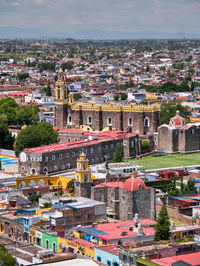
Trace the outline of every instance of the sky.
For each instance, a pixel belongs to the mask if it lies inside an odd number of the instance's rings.
[[[15,27],[29,29],[38,29],[46,31],[72,32],[95,30],[126,32],[140,32],[153,31],[167,33],[185,32],[194,33],[200,33],[200,0],[0,0],[0,27]]]

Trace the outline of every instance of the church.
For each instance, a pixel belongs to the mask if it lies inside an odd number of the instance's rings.
[[[133,104],[128,104],[126,105],[118,103],[116,104],[112,103],[108,104],[100,104],[93,102],[88,103],[74,102],[73,96],[69,95],[67,82],[65,81],[65,77],[64,73],[60,70],[58,80],[56,84],[56,98],[55,103],[54,124],[56,128],[63,129],[70,128],[83,129],[91,132],[94,131],[104,131],[113,130],[133,132],[133,133],[138,134],[145,135],[149,133],[156,132],[158,127],[160,123],[160,106],[141,106]]]
[[[196,151],[200,151],[200,127],[199,123],[193,124],[187,124],[185,118],[181,117],[179,111],[177,111],[175,116],[171,118],[169,124],[165,124],[161,125],[158,129],[158,149],[161,151],[169,153],[177,152],[184,153]]]
[[[107,174],[105,180],[96,180],[92,179],[91,172],[89,165],[89,161],[84,153],[82,153],[77,161],[77,167],[75,170],[75,182],[74,180],[75,196],[78,197],[84,197],[89,198],[106,203],[107,207],[107,214],[111,217],[122,220],[129,220],[133,219],[136,213],[142,218],[146,218],[155,220],[156,216],[156,202],[155,189],[146,187],[143,181],[137,177],[137,173],[133,172],[130,178],[129,178],[124,182],[120,181],[112,182],[109,175],[109,169],[107,169]]]

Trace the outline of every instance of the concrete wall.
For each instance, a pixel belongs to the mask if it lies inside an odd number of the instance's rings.
[[[11,150],[4,149],[0,149],[0,155],[10,156],[14,156],[15,158],[16,154],[15,156],[15,151]]]

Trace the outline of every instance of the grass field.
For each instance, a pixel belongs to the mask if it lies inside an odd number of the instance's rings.
[[[143,157],[142,158],[137,160],[135,159],[128,160],[128,162],[133,162],[136,164],[142,165],[143,166],[145,170],[152,169],[164,168],[173,167],[177,167],[195,165],[200,165],[200,153],[193,153],[189,154],[171,154],[164,156],[157,157],[153,157],[150,155]]]

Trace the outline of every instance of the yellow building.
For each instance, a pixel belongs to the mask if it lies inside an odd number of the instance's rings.
[[[91,243],[83,240],[79,239],[72,241],[69,240],[64,238],[58,237],[57,238],[57,244],[58,248],[57,251],[60,252],[61,252],[65,249],[69,251],[74,253],[75,254],[80,254],[86,256],[90,258],[94,258],[95,256],[94,244]]]
[[[21,177],[16,177],[14,186],[11,187],[16,188],[23,188],[36,185],[41,185],[56,186],[63,187],[61,188],[66,188],[69,181],[71,181],[71,178],[61,176],[51,177],[47,176],[49,175],[37,175],[39,176],[33,175],[29,175],[31,176]]]

